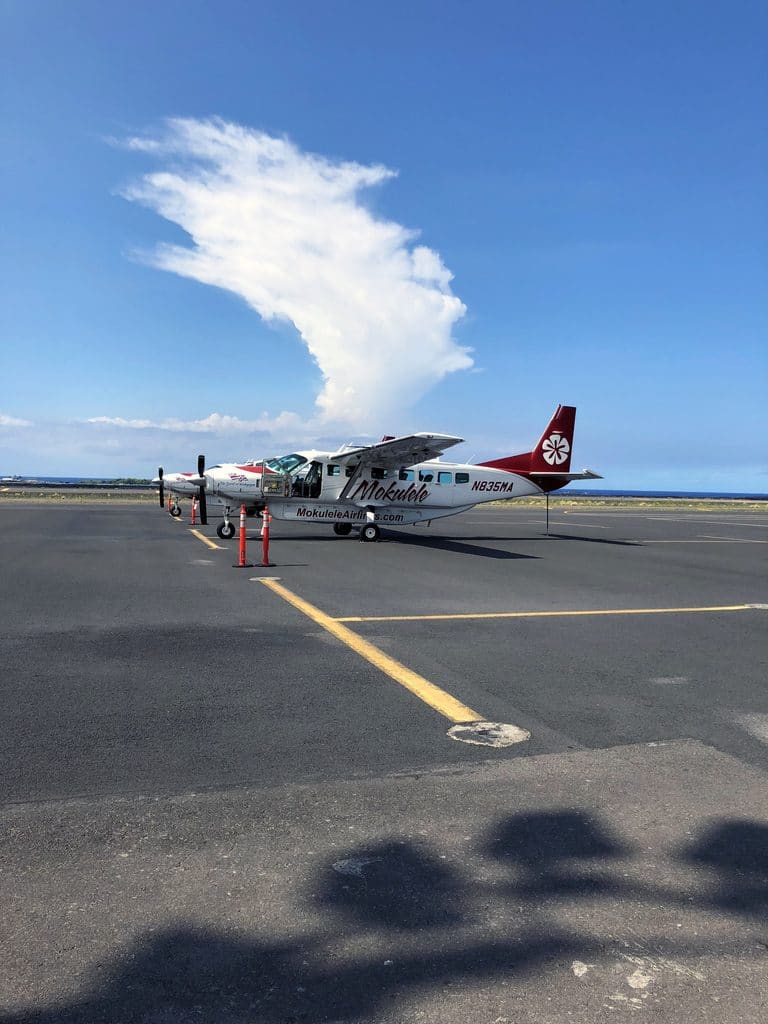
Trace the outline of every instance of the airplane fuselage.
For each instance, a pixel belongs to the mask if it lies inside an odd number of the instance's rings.
[[[209,492],[229,501],[234,504],[263,505],[263,500],[261,487],[262,469],[262,464],[251,466],[239,466],[235,464],[226,464],[214,467],[206,472],[208,483]]]
[[[372,466],[355,475],[326,455],[314,452],[303,454],[311,455],[310,474],[314,471],[316,479],[312,485],[299,480],[292,487],[300,493],[265,498],[274,517],[278,519],[352,524],[368,522],[391,525],[411,525],[457,514],[483,502],[543,493],[541,488],[523,475],[475,465],[434,461],[394,470]]]
[[[164,489],[175,495],[191,497],[196,493],[196,488],[190,481],[193,473],[168,473],[164,475],[163,480]],[[152,481],[155,484],[159,484],[159,477]]]

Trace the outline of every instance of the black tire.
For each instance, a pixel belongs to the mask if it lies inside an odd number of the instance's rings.
[[[181,507],[177,505],[173,505],[169,511],[171,516],[175,518],[181,517],[182,512]]]
[[[217,534],[220,539],[231,539],[236,534],[236,528],[233,522],[229,520],[228,524],[223,522],[217,526]]]
[[[336,535],[341,536],[348,536],[351,532],[352,528],[351,524],[345,523],[337,523],[333,525],[333,530]]]
[[[360,539],[364,542],[374,542],[379,540],[380,536],[380,530],[378,526],[372,523],[368,523],[362,527],[360,533]]]

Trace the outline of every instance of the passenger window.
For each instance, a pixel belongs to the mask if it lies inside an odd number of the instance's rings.
[[[412,470],[401,469],[399,472],[399,481],[414,481],[414,471]]]
[[[356,467],[348,465],[345,468],[345,476],[350,479],[354,474],[356,470]]]
[[[387,471],[380,467],[371,467],[371,478],[374,480],[380,480],[384,479],[387,475]]]
[[[327,464],[327,475],[331,477],[340,476],[341,468],[339,465]]]
[[[465,484],[469,482],[469,473],[456,472],[455,481],[458,484]]]
[[[452,481],[452,474],[449,472],[439,471],[437,480],[438,484],[450,484]]]
[[[424,482],[431,482],[434,480],[434,476],[433,472],[419,470],[419,481]]]

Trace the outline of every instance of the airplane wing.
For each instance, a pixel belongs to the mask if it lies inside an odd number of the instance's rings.
[[[351,466],[361,469],[376,465],[385,468],[403,466],[407,467],[436,458],[448,448],[463,442],[463,438],[442,434],[419,433],[390,439],[373,445],[345,451],[333,456],[333,462]]]

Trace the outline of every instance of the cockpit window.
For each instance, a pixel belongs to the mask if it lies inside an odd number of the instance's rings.
[[[296,453],[266,461],[266,466],[273,471],[283,473],[291,473],[309,461],[304,457]]]

